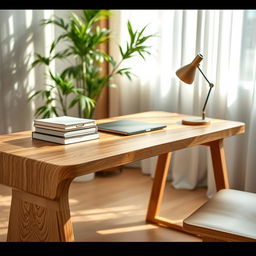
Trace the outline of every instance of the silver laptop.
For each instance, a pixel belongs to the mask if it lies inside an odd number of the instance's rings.
[[[101,131],[119,134],[126,135],[130,135],[147,132],[155,130],[162,129],[166,127],[166,125],[157,123],[151,123],[138,121],[132,120],[117,120],[119,121],[114,121],[100,124],[96,125],[98,126],[98,130]]]

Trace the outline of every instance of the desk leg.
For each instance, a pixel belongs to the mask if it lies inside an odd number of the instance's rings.
[[[188,232],[184,231],[182,226],[178,225],[177,222],[159,216],[159,212],[162,199],[166,182],[166,178],[168,173],[171,157],[171,153],[167,153],[159,156],[152,188],[148,209],[146,220],[148,222],[154,223],[158,225],[163,225],[175,229],[188,233]],[[202,145],[210,146],[214,173],[216,186],[217,190],[225,188],[229,188],[226,164],[223,143],[223,139],[210,142]]]
[[[68,198],[68,191],[71,181],[65,181],[61,186],[60,195],[58,199],[52,200],[24,192],[19,190],[13,189],[12,194],[11,210],[10,212],[8,232],[7,237],[7,241],[74,241],[74,238],[72,224],[70,218],[70,214]]]
[[[171,152],[170,152],[160,155],[159,155],[155,173],[153,184],[151,192],[147,214],[146,221],[152,223],[163,225],[169,227],[180,230],[182,230],[182,227],[169,219],[164,218],[159,216],[159,214],[161,203],[163,197],[165,185],[170,163],[171,157]]]
[[[223,144],[223,139],[218,140],[214,141],[213,141],[207,144],[210,146],[211,151],[212,161],[214,173],[215,180],[216,186],[217,191],[221,190],[219,189],[229,188],[229,185],[227,171],[225,156]]]

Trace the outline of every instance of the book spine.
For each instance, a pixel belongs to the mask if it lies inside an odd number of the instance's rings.
[[[95,121],[87,123],[82,124],[68,125],[66,126],[58,124],[54,124],[41,122],[35,122],[34,120],[34,126],[47,127],[50,129],[51,128],[57,128],[65,130],[76,129],[82,129],[86,127],[89,127],[97,124],[96,123]]]
[[[35,132],[43,134],[56,136],[64,138],[68,138],[73,137],[87,135],[97,133],[98,129],[97,125],[96,127],[91,128],[87,128],[71,131],[58,131],[50,129],[47,129],[35,127]]]
[[[97,139],[99,138],[99,134],[97,133],[83,136],[79,136],[71,138],[65,139],[66,138],[61,138],[56,136],[41,134],[36,132],[32,132],[32,137],[33,139],[37,139],[50,142],[61,144],[69,144],[86,141]]]
[[[72,127],[62,128],[58,127],[50,126],[35,124],[34,125],[35,128],[40,128],[44,129],[53,130],[64,132],[72,131],[81,130],[89,128],[92,128],[97,126],[96,123],[92,123],[89,125],[88,123],[88,126],[84,127]]]

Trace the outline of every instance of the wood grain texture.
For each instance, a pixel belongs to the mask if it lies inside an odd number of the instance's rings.
[[[70,217],[70,214],[68,198],[68,192],[71,181],[70,180],[61,184],[62,190],[58,199],[51,200],[33,195],[19,190],[13,189],[12,194],[12,200],[9,219],[9,223],[7,241],[34,241],[38,242],[57,241],[74,241],[73,229]]]
[[[223,143],[223,139],[219,139],[221,140],[214,141],[210,143],[210,147],[211,151],[212,161],[214,173],[215,181],[217,191],[221,190],[222,189],[227,189],[229,188],[229,184],[227,170],[225,156]]]
[[[151,224],[145,223],[145,218],[153,180],[150,176],[143,174],[140,169],[130,168],[125,167],[120,174],[106,177],[96,176],[95,179],[85,183],[81,182],[72,182],[69,191],[69,202],[74,234],[76,242],[193,242],[202,241],[198,237],[174,230]],[[166,218],[170,217],[181,225],[183,219],[190,215],[194,211],[207,201],[206,188],[197,188],[193,190],[178,189],[174,189],[170,181],[167,181],[163,198],[160,214]],[[11,188],[6,186],[0,185],[0,242],[6,241],[7,235],[9,214],[11,202]]]
[[[100,139],[68,145],[62,145],[36,140],[32,140],[30,131],[21,132],[0,136],[0,183],[9,186],[25,191],[52,199],[56,198],[59,184],[66,179],[72,179],[81,175],[102,170],[109,168],[126,164],[135,161],[162,154],[184,148],[209,142],[242,133],[244,132],[244,124],[240,122],[212,119],[211,126],[190,126],[182,125],[181,120],[186,116],[181,114],[155,111],[122,116],[109,119],[102,119],[97,121],[100,123],[112,120],[129,119],[167,124],[167,128],[157,131],[130,136],[115,135],[106,133],[100,133]]]
[[[155,217],[159,215],[160,208],[164,191],[167,176],[170,164],[171,156],[171,152],[170,152],[158,156],[158,160],[155,173],[154,182],[152,188],[151,196],[150,197],[148,209],[146,220],[149,222],[154,222],[155,218]]]
[[[221,174],[218,183],[225,183],[224,151],[221,143],[224,138],[244,132],[244,123],[213,119],[210,126],[198,126],[194,127],[182,125],[181,121],[185,115],[157,111],[159,112],[147,112],[99,120],[98,123],[108,122],[112,120],[129,119],[167,124],[167,128],[161,130],[129,136],[116,135],[105,133],[100,133],[100,139],[68,145],[62,145],[31,139],[31,131],[15,133],[0,136],[0,183],[12,187],[13,192],[8,234],[8,241],[73,241],[74,238],[68,202],[68,192],[71,181],[78,176],[122,165],[150,157],[160,155],[148,213],[149,220],[158,213],[163,192],[170,155],[172,151],[197,145],[210,145],[215,160],[220,162],[216,164],[216,175]],[[160,223],[166,223],[166,219],[160,219]],[[217,141],[214,145],[211,141]]]

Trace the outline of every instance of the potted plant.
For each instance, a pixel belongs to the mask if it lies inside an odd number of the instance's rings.
[[[41,96],[43,100],[43,105],[37,108],[35,114],[36,117],[46,118],[54,116],[68,115],[68,110],[76,106],[78,107],[79,117],[88,118],[92,118],[97,101],[104,87],[111,84],[111,78],[117,75],[125,76],[131,80],[131,70],[127,67],[121,67],[124,61],[136,55],[140,56],[145,60],[145,54],[151,54],[148,50],[149,46],[145,45],[152,35],[144,35],[146,26],[139,31],[133,29],[131,24],[128,20],[127,26],[129,37],[125,47],[118,46],[120,53],[120,60],[116,61],[106,52],[100,49],[100,45],[107,42],[111,34],[110,30],[99,26],[99,21],[103,19],[108,19],[111,13],[106,10],[83,10],[81,17],[72,12],[67,21],[56,16],[50,19],[46,19],[42,20],[42,25],[47,25],[51,24],[59,27],[62,31],[52,43],[47,57],[36,52],[35,59],[32,64],[32,68],[38,65],[42,64],[46,66],[46,71],[51,81],[43,89],[31,92],[29,99],[30,100],[36,97]],[[59,73],[55,72],[51,69],[51,65],[52,61],[64,61],[70,64]],[[103,77],[101,73],[102,65],[104,61],[108,63],[112,66],[111,72]],[[61,43],[62,50],[57,51],[57,46]]]

